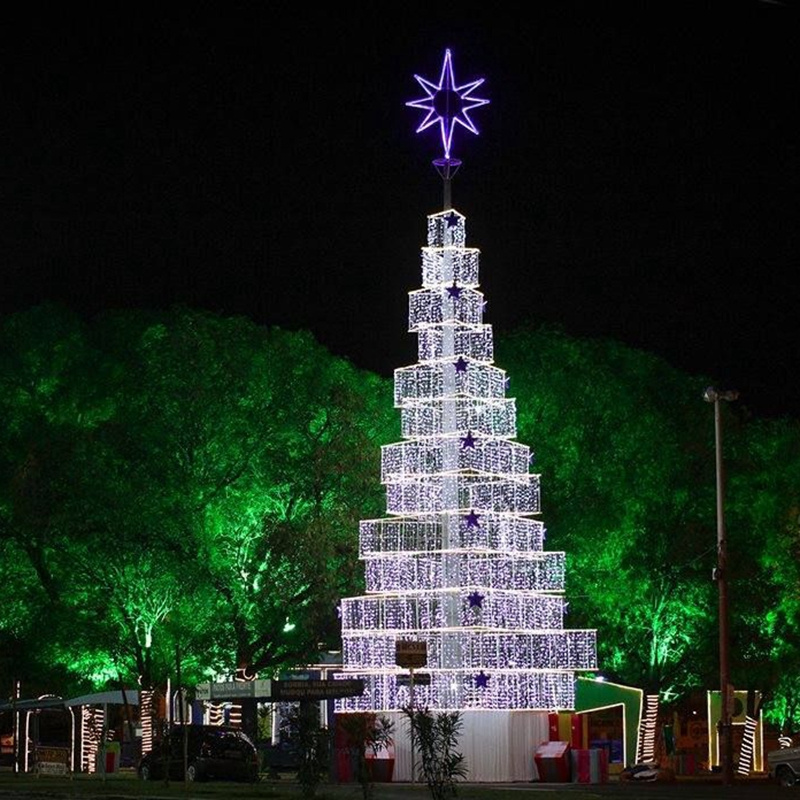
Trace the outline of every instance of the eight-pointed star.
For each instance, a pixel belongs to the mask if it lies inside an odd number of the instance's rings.
[[[469,115],[470,110],[489,103],[489,99],[475,98],[472,94],[484,81],[483,78],[457,87],[454,77],[451,51],[446,49],[438,85],[417,75],[414,76],[427,95],[417,100],[407,102],[406,105],[428,112],[417,129],[418,133],[438,123],[445,157],[449,161],[455,125],[459,124],[474,134],[479,134]]]

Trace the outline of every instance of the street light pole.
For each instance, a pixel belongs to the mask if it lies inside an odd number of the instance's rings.
[[[724,515],[724,468],[722,450],[722,434],[720,400],[728,402],[738,399],[738,392],[733,390],[721,391],[713,387],[707,387],[703,396],[706,401],[714,404],[715,432],[717,541],[717,567],[714,571],[714,578],[718,583],[719,603],[719,658],[721,705],[721,715],[718,732],[722,785],[731,785],[733,781],[732,714],[732,688],[730,682],[729,637],[729,610],[727,576],[727,545]]]

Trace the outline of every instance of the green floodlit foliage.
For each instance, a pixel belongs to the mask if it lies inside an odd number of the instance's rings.
[[[736,591],[732,595],[732,614],[739,624],[732,631],[733,646],[741,657],[733,664],[735,682],[743,688],[767,690],[765,716],[787,732],[796,732],[800,727],[800,647],[797,633],[800,622],[800,424],[793,420],[751,421],[733,441],[729,452],[727,517],[735,528],[750,532],[739,543],[738,557],[732,564],[732,576],[736,582]]]
[[[181,309],[161,314],[134,312],[110,314],[82,326],[66,311],[48,308],[6,318],[0,339],[0,402],[14,424],[4,430],[0,516],[4,547],[12,547],[23,569],[15,574],[59,624],[42,637],[33,622],[14,633],[21,649],[32,648],[61,676],[71,674],[75,685],[98,685],[114,674],[125,682],[160,683],[175,671],[175,650],[180,649],[183,673],[190,684],[211,674],[231,674],[238,667],[270,671],[294,665],[315,654],[320,642],[336,643],[338,597],[359,590],[360,571],[356,567],[358,519],[366,513],[380,513],[379,445],[398,436],[388,384],[332,356],[308,334],[261,328],[247,321]],[[35,401],[41,386],[46,386],[47,401]],[[289,615],[297,626],[284,631]]]
[[[716,537],[713,412],[700,396],[709,381],[684,375],[653,356],[610,341],[575,339],[556,329],[531,327],[498,339],[498,361],[511,375],[511,394],[517,396],[519,438],[534,447],[543,483],[543,518],[548,527],[548,547],[568,552],[567,598],[570,602],[570,625],[597,627],[601,670],[611,679],[661,692],[665,700],[697,687],[714,687],[717,682],[717,586],[709,579],[716,562]],[[797,559],[787,559],[788,542],[798,543],[798,533],[785,530],[789,519],[797,520],[800,432],[796,422],[757,425],[739,408],[724,408],[729,482],[728,538],[731,564],[747,565],[731,574],[730,590],[733,600],[734,661],[737,686],[756,685],[779,703],[776,676],[757,666],[749,651],[756,631],[768,663],[776,667],[776,648],[786,650],[785,638],[773,624],[775,606],[796,612],[798,592]]]
[[[363,590],[363,569],[357,558],[358,520],[383,514],[379,445],[400,438],[390,383],[331,355],[307,333],[262,328],[246,320],[183,309],[111,313],[85,324],[63,309],[42,307],[0,321],[0,563],[7,598],[0,610],[0,687],[20,676],[37,689],[66,693],[115,683],[157,685],[175,674],[177,652],[187,684],[244,668],[266,674],[304,663],[321,648],[339,646],[338,598]],[[613,342],[575,339],[553,328],[525,328],[498,338],[497,364],[508,371],[518,408],[518,439],[533,446],[543,481],[542,502],[548,549],[567,551],[568,626],[597,628],[602,672],[607,678],[661,692],[665,700],[694,688],[714,688],[717,681],[717,588],[710,578],[716,559],[713,411],[701,398],[706,381],[685,376],[656,358]],[[800,430],[796,420],[750,421],[740,403],[724,407],[734,681],[766,693],[765,714],[788,729],[800,724],[800,648],[796,643],[800,609]]]
[[[519,331],[501,342],[498,360],[512,377],[512,393],[517,397],[519,438],[531,444],[537,455],[535,468],[543,474],[543,517],[548,527],[548,548],[565,550],[568,558],[567,596],[570,602],[570,624],[597,627],[600,662],[604,671],[636,685],[672,694],[699,681],[697,651],[704,646],[712,615],[712,587],[708,579],[714,544],[714,519],[708,513],[713,483],[705,434],[701,430],[704,409],[695,383],[652,356],[609,341],[577,340],[550,328]]]

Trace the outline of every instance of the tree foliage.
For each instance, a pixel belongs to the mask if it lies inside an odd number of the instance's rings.
[[[7,318],[0,333],[0,401],[9,423],[3,434],[0,521],[4,551],[13,555],[20,598],[31,595],[15,625],[3,625],[3,632],[30,647],[32,637],[39,655],[80,681],[98,684],[115,675],[147,684],[162,682],[173,669],[175,646],[180,645],[188,680],[213,672],[273,670],[302,661],[334,636],[338,597],[359,588],[356,568],[357,520],[367,513],[380,513],[379,444],[397,435],[386,382],[332,356],[308,334],[261,328],[245,320],[178,308],[165,313],[119,312],[83,324],[63,309],[47,307]],[[59,619],[58,632],[40,637],[35,622],[38,606]]]
[[[800,425],[796,420],[752,420],[731,443],[727,480],[727,516],[730,528],[742,534],[735,540],[736,558],[731,561],[731,579],[735,588],[731,598],[732,649],[738,656],[732,665],[734,679],[738,687],[758,690],[766,697],[766,716],[789,733],[800,730],[800,648],[797,633],[800,622]]]
[[[187,683],[238,670],[269,673],[306,661],[321,647],[338,646],[338,598],[362,590],[363,571],[357,559],[358,520],[383,513],[378,446],[400,436],[388,382],[328,353],[310,334],[258,326],[247,320],[179,308],[164,312],[116,311],[87,322],[58,307],[44,306],[0,319],[0,577],[6,591],[0,614],[0,681],[22,676],[43,690],[99,687],[110,681],[159,683],[174,672],[177,648]],[[548,549],[567,552],[568,626],[597,628],[601,668],[610,678],[672,696],[696,687],[717,686],[716,518],[713,410],[701,400],[707,380],[685,375],[653,356],[611,341],[576,339],[556,329],[530,326],[498,338],[497,364],[508,371],[518,410],[518,439],[536,450]],[[768,699],[764,711],[786,727],[800,727],[800,651],[795,634],[800,620],[800,426],[796,420],[750,419],[743,400],[723,407],[733,678],[738,688],[759,688]]]
[[[534,447],[542,480],[543,518],[548,527],[548,549],[565,549],[568,561],[569,625],[597,627],[600,665],[605,675],[671,697],[697,686],[714,687],[717,682],[717,591],[711,575],[716,563],[715,474],[713,412],[701,397],[708,380],[683,374],[656,357],[607,340],[576,339],[554,328],[528,327],[500,340],[498,362],[510,372],[512,394],[518,398],[518,438]],[[761,654],[774,653],[778,620],[797,613],[797,560],[786,561],[788,542],[798,540],[790,525],[796,519],[800,438],[796,422],[760,424],[747,419],[746,409],[724,406],[725,454],[728,471],[728,552],[733,568],[728,580],[734,604],[734,658],[739,686],[755,678],[764,690],[768,680],[763,668],[756,678],[749,652],[757,635]]]
[[[432,800],[444,800],[457,794],[457,782],[466,778],[468,774],[468,767],[463,754],[457,749],[463,728],[463,714],[458,711],[433,713],[428,709],[406,708],[404,712],[414,733],[414,746],[420,757],[418,767],[419,775],[424,779],[431,794]]]

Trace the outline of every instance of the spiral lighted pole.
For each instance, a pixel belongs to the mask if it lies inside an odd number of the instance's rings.
[[[414,76],[427,95],[423,98],[405,103],[409,106],[428,112],[417,129],[417,133],[438,124],[443,148],[443,157],[435,159],[433,163],[443,181],[443,210],[447,211],[452,208],[451,192],[451,181],[462,162],[451,155],[455,125],[460,125],[474,134],[479,132],[469,115],[471,110],[489,103],[488,99],[473,97],[472,93],[485,82],[483,78],[459,86],[455,83],[451,52],[448,48],[445,53],[440,76],[438,83],[434,83],[418,75]]]
[[[719,742],[721,775],[723,785],[731,785],[733,781],[733,759],[731,714],[732,698],[732,689],[730,682],[729,638],[729,609],[727,579],[727,544],[724,513],[724,468],[722,452],[722,433],[720,401],[732,402],[738,398],[738,392],[733,390],[721,391],[713,387],[707,387],[703,396],[706,401],[714,404],[715,424],[716,494],[717,528],[717,567],[714,571],[714,577],[718,584],[719,600],[719,657],[721,704],[721,717],[719,727]]]

